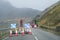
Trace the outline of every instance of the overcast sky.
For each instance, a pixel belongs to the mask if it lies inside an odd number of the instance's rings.
[[[57,2],[59,0],[8,0],[14,7],[21,8],[30,8],[37,9],[42,11],[53,4]]]

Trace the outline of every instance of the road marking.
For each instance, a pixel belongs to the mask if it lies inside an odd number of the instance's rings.
[[[35,39],[38,40],[38,39],[35,35]]]
[[[31,34],[34,36],[35,40],[39,40],[38,39],[34,34],[34,33]]]

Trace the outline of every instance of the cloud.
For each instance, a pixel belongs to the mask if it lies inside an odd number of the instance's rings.
[[[21,8],[25,7],[32,8],[40,10],[43,10],[50,6],[58,1],[59,0],[7,0],[15,7]]]

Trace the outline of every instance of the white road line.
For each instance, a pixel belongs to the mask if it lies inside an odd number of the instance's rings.
[[[38,40],[38,39],[35,35],[35,39]]]
[[[34,34],[34,33],[31,34],[34,36],[35,40],[39,40],[38,39]]]

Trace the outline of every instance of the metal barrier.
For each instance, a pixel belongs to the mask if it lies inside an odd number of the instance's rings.
[[[0,28],[0,31],[7,30],[10,28]]]

